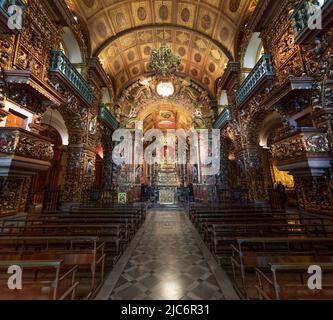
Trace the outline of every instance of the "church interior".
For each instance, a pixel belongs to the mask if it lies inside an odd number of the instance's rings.
[[[0,300],[333,300],[333,0],[0,0]],[[180,153],[178,132],[196,132],[217,132],[219,154],[214,156],[214,136],[209,134],[207,148],[195,153],[196,162],[192,161],[193,141],[187,137]],[[151,152],[162,161],[135,161],[140,151],[129,141],[138,135],[144,153],[151,151],[149,133],[157,131],[162,133],[164,145]],[[114,162],[115,149],[122,142],[129,146],[130,162]],[[20,289],[17,280],[10,288],[8,271],[13,266],[18,266],[22,272]],[[207,174],[206,159],[218,158],[218,174]],[[129,138],[114,139],[118,132],[127,132]],[[320,282],[311,280],[317,273],[308,270],[320,270]],[[169,145],[167,136],[175,142]]]

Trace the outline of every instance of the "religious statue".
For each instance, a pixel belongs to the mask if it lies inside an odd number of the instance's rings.
[[[89,133],[91,134],[95,134],[97,129],[97,117],[95,117],[92,119],[91,120],[89,124]]]
[[[143,173],[143,169],[141,165],[138,165],[136,169],[135,182],[136,184],[140,184],[141,182],[141,178]]]
[[[93,164],[92,160],[89,160],[87,164],[86,171],[86,175],[88,176],[92,176],[93,172]]]

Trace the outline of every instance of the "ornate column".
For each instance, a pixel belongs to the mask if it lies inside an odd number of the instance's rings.
[[[230,188],[229,179],[229,158],[228,160],[229,153],[228,142],[227,144],[226,138],[222,132],[221,137],[221,143],[220,162],[221,160],[220,174],[218,184],[221,189],[228,189]]]
[[[263,174],[259,174],[263,172],[260,150],[260,147],[257,141],[257,126],[251,117],[248,117],[246,122],[242,123],[242,129],[241,142],[243,147],[244,173],[247,182],[247,186],[249,190],[249,196],[251,200],[256,201],[265,201],[268,197],[267,192],[265,189]]]
[[[262,170],[259,148],[258,146],[247,146],[245,153],[245,169],[247,181],[251,199],[255,201],[260,201],[267,200],[267,194],[264,185],[263,175],[261,174]]]
[[[69,144],[67,150],[67,163],[64,180],[62,196],[62,202],[65,204],[78,204],[82,199],[82,191],[91,189],[94,183],[95,177],[96,150],[97,142],[97,116],[90,110],[81,105],[73,96],[72,99],[67,100],[73,102],[65,106],[62,111],[69,133]]]
[[[103,185],[103,190],[108,191],[112,190],[114,186],[114,165],[112,157],[113,147],[114,149],[114,143],[112,140],[112,132],[108,127],[104,126],[102,126],[102,133],[101,140],[103,148],[103,156],[104,154],[103,163],[103,180],[102,187]]]

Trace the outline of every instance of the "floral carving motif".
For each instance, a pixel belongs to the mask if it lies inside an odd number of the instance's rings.
[[[308,153],[329,153],[329,143],[327,138],[325,134],[313,134],[307,135],[298,133],[298,134],[292,136],[274,144],[271,149],[273,156],[276,160],[285,160],[298,157],[304,155]]]
[[[13,129],[5,129],[0,132],[0,152],[2,153],[11,154],[48,161],[53,159],[54,155],[53,146],[51,142],[23,130]]]
[[[305,139],[305,148],[307,152],[311,152],[315,153],[320,152],[328,152],[329,150],[329,144],[328,140],[326,136],[322,134],[315,134],[317,135],[312,135],[309,137]]]

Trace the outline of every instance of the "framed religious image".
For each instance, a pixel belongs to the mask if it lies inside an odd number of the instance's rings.
[[[85,168],[85,176],[91,177],[93,175],[94,171],[94,167],[93,160],[89,159],[91,160],[88,160]]]
[[[123,193],[122,192],[118,193],[118,204],[127,204],[127,193]]]

